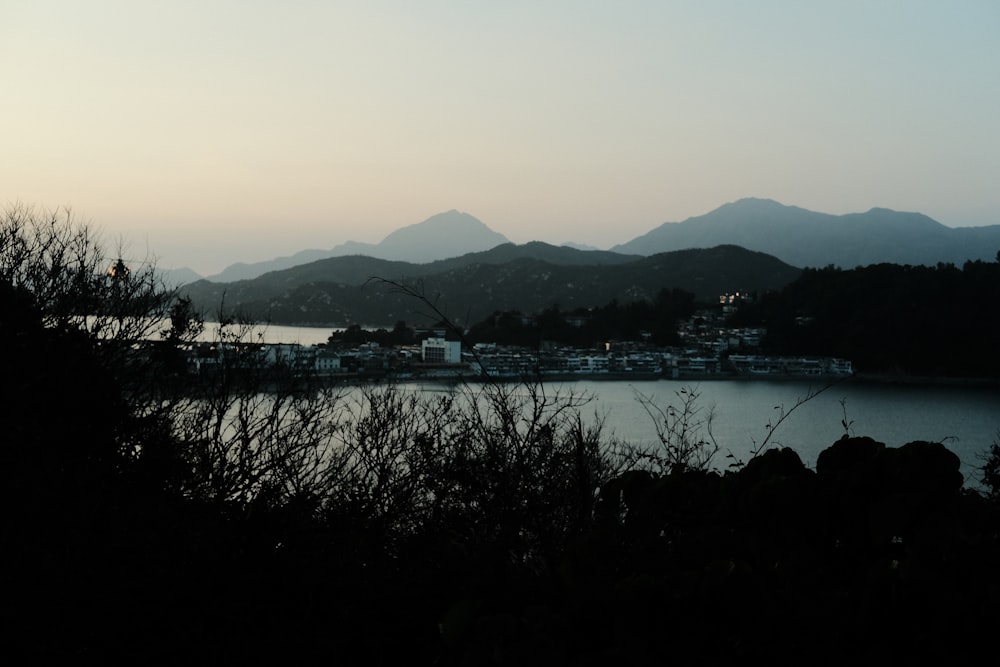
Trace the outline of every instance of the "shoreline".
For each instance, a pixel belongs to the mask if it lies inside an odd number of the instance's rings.
[[[618,373],[557,373],[528,376],[490,376],[459,374],[452,375],[415,373],[398,375],[390,374],[378,376],[332,375],[325,377],[350,382],[423,382],[445,384],[496,382],[501,383],[537,382],[545,383],[582,381],[595,382],[658,381],[681,382],[709,382],[718,381],[741,382],[795,382],[812,381],[827,384],[851,383],[890,386],[894,385],[918,387],[923,386],[1000,390],[1000,380],[989,378],[971,378],[932,376],[912,376],[896,374],[858,373],[851,375],[810,375],[776,374],[745,375],[733,374],[682,374],[676,377],[663,374],[622,372]]]

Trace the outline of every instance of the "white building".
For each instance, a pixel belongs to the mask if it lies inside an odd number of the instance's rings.
[[[458,341],[450,341],[443,338],[427,338],[422,341],[421,346],[421,353],[423,362],[428,363],[440,363],[457,364],[461,362],[461,343]]]
[[[322,374],[341,373],[341,359],[339,354],[334,352],[324,350],[317,353],[315,361],[316,371]]]

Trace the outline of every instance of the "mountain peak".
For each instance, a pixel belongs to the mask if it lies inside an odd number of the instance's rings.
[[[432,216],[420,223],[401,228],[389,234],[377,247],[377,256],[386,259],[404,259],[411,262],[422,263],[453,257],[472,252],[487,250],[501,244],[511,242],[504,236],[494,231],[472,215],[454,209]]]
[[[251,264],[234,264],[208,280],[218,282],[228,282],[253,278],[270,271],[280,270],[326,258],[349,255],[363,255],[384,260],[400,260],[415,263],[425,263],[491,249],[499,245],[510,242],[506,237],[492,230],[471,214],[452,209],[432,216],[421,222],[401,228],[389,234],[378,244],[363,243],[348,241],[330,250],[310,250],[299,252],[292,256]]]
[[[409,230],[417,228],[425,229],[442,227],[451,229],[472,226],[488,229],[486,225],[470,214],[454,209],[436,214],[431,216],[422,222],[414,224],[398,229],[391,233],[385,238],[388,238],[405,230]]]
[[[723,206],[734,206],[745,207],[749,206],[770,207],[775,207],[784,208],[787,206],[775,200],[768,198],[746,197],[729,203]]]
[[[784,204],[773,199],[763,198],[747,197],[725,204],[706,216],[719,211],[737,212],[741,214],[760,214],[781,212],[802,211],[806,210],[798,207]]]

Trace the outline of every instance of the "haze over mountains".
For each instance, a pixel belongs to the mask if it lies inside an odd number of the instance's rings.
[[[878,263],[925,265],[995,259],[1000,248],[1000,226],[951,229],[923,215],[879,209],[840,216],[818,213],[761,199],[744,199],[679,223],[666,223],[607,252],[533,242],[517,246],[467,213],[451,211],[393,232],[378,244],[345,243],[329,251],[312,250],[266,262],[231,266],[213,279],[190,282],[183,289],[205,313],[216,313],[221,304],[276,323],[309,323],[338,326],[354,324],[385,325],[410,318],[419,305],[383,284],[368,282],[373,277],[418,284],[428,296],[443,303],[454,318],[486,317],[496,310],[534,311],[556,305],[564,309],[602,306],[614,299],[624,302],[653,299],[660,289],[682,289],[709,300],[724,292],[779,289],[796,278],[801,268],[834,265],[847,269]]]
[[[992,260],[1000,246],[1000,226],[949,228],[924,215],[874,208],[864,213],[833,215],[781,204],[772,200],[748,198],[724,205],[708,213],[679,222],[665,222],[643,235],[610,248],[615,253],[646,256],[662,252],[730,244],[769,254],[797,268],[835,265],[844,268],[880,263],[935,265],[940,262],[960,264],[968,260]],[[280,270],[331,257],[354,255],[416,263],[425,263],[491,249],[510,240],[467,213],[453,210],[392,232],[377,244],[348,241],[328,250],[312,249],[262,262],[233,264],[220,273],[206,278],[214,282],[229,282],[254,278],[270,271]],[[184,269],[171,272],[174,282],[183,283],[195,281],[199,276]],[[588,246],[569,241],[563,245],[580,250],[595,250]]]
[[[705,215],[690,218],[680,223],[665,223],[645,234],[610,249],[617,252],[645,254],[728,243],[769,254],[800,268],[834,265],[847,269],[879,263],[889,263],[933,266],[940,262],[960,265],[968,260],[993,260],[1000,249],[1000,225],[965,228],[950,228],[920,213],[898,212],[882,208],[874,208],[864,213],[836,215],[815,212],[793,206],[786,206],[772,200],[747,198],[725,205]]]
[[[501,244],[511,242],[505,236],[490,229],[483,223],[471,215],[454,210],[435,215],[420,223],[401,228],[389,234],[380,242],[376,244],[348,241],[328,250],[305,250],[290,256],[251,264],[239,263],[231,265],[218,274],[206,279],[218,282],[228,282],[253,278],[270,271],[280,270],[326,258],[353,255],[362,255],[379,259],[406,261],[416,263],[424,263],[488,249]]]

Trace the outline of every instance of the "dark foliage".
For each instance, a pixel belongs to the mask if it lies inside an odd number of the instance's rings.
[[[381,346],[387,347],[411,345],[417,342],[417,335],[415,330],[407,325],[404,321],[398,321],[391,331],[381,328],[374,330],[363,329],[360,324],[353,324],[342,331],[334,331],[328,339],[328,345],[332,347],[351,347],[367,343],[376,343]]]
[[[692,315],[696,308],[694,295],[679,289],[662,289],[652,301],[635,301],[622,305],[615,300],[603,306],[591,308],[578,308],[565,313],[556,305],[535,314],[525,315],[518,311],[497,312],[470,327],[467,337],[470,342],[490,342],[536,349],[543,343],[556,343],[585,348],[604,345],[606,341],[646,341],[658,345],[677,345],[680,341],[677,331],[678,322]]]
[[[961,269],[946,264],[934,267],[881,264],[847,271],[835,268],[808,269],[785,289],[765,295],[757,303],[743,308],[732,321],[739,324],[761,324],[769,330],[762,344],[767,350],[784,354],[819,354],[851,359],[856,370],[867,372],[899,372],[908,374],[1000,378],[1000,357],[994,352],[996,332],[1000,329],[1000,311],[992,306],[1000,300],[1000,263],[968,262]]]
[[[620,303],[655,301],[663,288],[689,291],[702,300],[716,300],[720,294],[736,290],[753,291],[777,289],[796,279],[800,270],[764,254],[729,245],[672,252],[641,258],[621,256],[613,262],[599,254],[565,251],[592,259],[593,263],[560,259],[561,253],[540,253],[518,246],[524,252],[492,254],[485,258],[474,255],[422,265],[389,262],[362,257],[333,258],[266,274],[255,279],[223,284],[200,281],[182,288],[199,308],[214,313],[223,304],[277,324],[322,323],[343,327],[356,323],[372,326],[404,319],[422,325],[423,305],[387,284],[369,279],[376,275],[407,283],[420,282],[423,292],[455,322],[478,322],[496,312],[519,310],[532,313],[556,306],[569,310],[598,307],[616,300]]]

